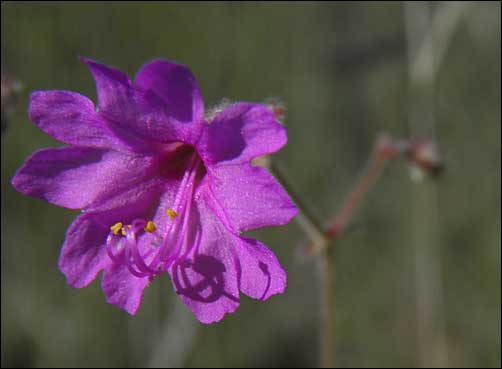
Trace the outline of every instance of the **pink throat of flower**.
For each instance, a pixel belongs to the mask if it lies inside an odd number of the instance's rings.
[[[190,247],[183,247],[188,244],[190,216],[196,184],[204,167],[200,158],[195,152],[191,157],[186,171],[185,171],[172,206],[164,210],[168,217],[164,229],[157,229],[155,222],[136,217],[128,226],[120,222],[110,227],[110,232],[106,241],[106,249],[109,257],[114,263],[127,266],[130,273],[139,278],[148,277],[151,281],[159,274],[164,272],[177,260],[184,249],[190,250]],[[151,240],[147,247],[142,246],[141,239],[151,233]],[[199,243],[196,239],[195,244]]]

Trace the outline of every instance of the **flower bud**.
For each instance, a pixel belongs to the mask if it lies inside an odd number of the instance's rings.
[[[425,174],[435,177],[439,175],[444,168],[444,164],[439,146],[434,140],[430,139],[411,140],[407,153],[412,172],[412,177],[415,177],[419,179]]]
[[[285,115],[286,109],[285,105],[282,101],[281,99],[274,97],[273,98],[269,98],[265,100],[265,105],[271,110],[275,117],[279,122],[284,124]]]

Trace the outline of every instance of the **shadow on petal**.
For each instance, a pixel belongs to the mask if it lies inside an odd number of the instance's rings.
[[[263,294],[260,298],[260,300],[265,300],[270,288],[271,284],[271,276],[267,265],[264,263],[260,261],[259,264],[259,268],[263,273],[265,276],[267,280],[267,283]]]
[[[226,297],[231,300],[238,303],[240,299],[225,291],[225,281],[224,274],[226,270],[225,266],[222,262],[211,256],[207,255],[197,255],[192,259],[184,259],[174,265],[173,270],[172,277],[174,285],[178,294],[185,296],[194,301],[205,303],[212,303],[218,300],[222,297]]]

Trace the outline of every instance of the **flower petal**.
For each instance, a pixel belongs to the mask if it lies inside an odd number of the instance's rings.
[[[134,315],[140,307],[143,291],[149,284],[149,281],[147,277],[139,278],[131,274],[126,265],[110,264],[105,270],[103,274],[102,284],[102,288],[106,296],[107,302],[118,306],[125,310],[129,314]]]
[[[104,246],[104,242],[109,232],[109,225],[104,224],[88,214],[83,214],[74,221],[68,230],[59,259],[59,266],[61,271],[66,275],[68,284],[74,287],[79,288],[85,287],[94,280],[96,276],[107,264],[108,260]]]
[[[217,210],[227,218],[233,229],[238,232],[254,229],[266,226],[283,225],[289,222],[297,213],[297,208],[278,182],[263,168],[246,165],[229,165],[213,167],[206,180],[217,205]]]
[[[146,180],[124,191],[119,191],[114,195],[99,203],[78,218],[70,228],[60,258],[60,268],[67,277],[69,283],[77,287],[82,287],[91,282],[101,269],[105,268],[102,285],[108,302],[119,306],[131,314],[135,313],[139,307],[142,292],[148,283],[148,278],[138,278],[131,274],[127,266],[111,263],[105,248],[106,239],[112,225],[118,222],[125,224],[131,224],[134,219],[142,218],[146,220],[153,219],[159,229],[164,229],[167,217],[165,210],[173,201],[181,181],[183,163],[186,158],[183,152],[177,154],[175,161],[181,166],[174,165],[163,173],[163,177],[158,178],[154,177]],[[155,234],[145,233],[139,239],[139,248],[145,256],[155,239]]]
[[[165,62],[154,62],[145,66],[139,73],[134,87],[128,77],[117,69],[106,66],[84,58],[94,76],[97,86],[100,114],[105,118],[114,134],[119,137],[136,138],[136,146],[143,144],[142,149],[147,152],[161,149],[160,143],[173,142],[185,142],[193,145],[199,137],[203,122],[203,104],[198,87],[195,80],[187,68],[178,64],[168,63],[171,67],[165,70],[164,66]]]
[[[107,217],[108,233],[111,225],[118,221],[129,224],[135,219],[142,218],[146,220],[153,219],[158,229],[164,229],[168,218],[165,211],[167,204],[172,204],[180,183],[180,176],[172,175],[159,181],[155,179],[131,189],[127,192],[101,205],[96,211],[105,213]],[[102,287],[108,303],[116,305],[134,316],[139,308],[143,291],[149,284],[149,277],[138,277],[130,273],[128,266],[110,262],[106,267],[103,274]],[[157,234],[145,233],[139,237],[139,248],[142,255],[147,255],[156,239]],[[149,263],[156,253],[150,253],[145,261]],[[120,207],[123,202],[128,205]]]
[[[238,238],[227,230],[201,197],[198,202],[197,209],[192,210],[192,219],[191,234],[186,246],[184,254],[169,270],[175,290],[201,323],[209,324],[222,320],[225,314],[234,312],[240,304],[238,280],[238,261],[234,250],[238,243]]]
[[[162,189],[156,181],[149,181],[142,184],[138,193],[137,187],[120,193],[114,198],[113,205],[111,200],[104,206],[80,215],[69,228],[60,254],[59,263],[60,270],[66,275],[68,283],[74,287],[84,287],[90,283],[103,268],[111,268],[111,262],[106,252],[106,240],[112,225],[118,222],[130,223],[134,218],[142,216],[149,217],[159,200]]]
[[[156,95],[158,103],[168,116],[182,123],[201,122],[204,117],[204,105],[198,84],[190,69],[184,65],[179,64],[166,60],[156,60],[143,66],[138,73],[135,80],[136,87]]]
[[[149,282],[148,277],[138,277],[133,275],[125,265],[119,265],[114,263],[107,266],[103,274],[102,287],[107,299],[108,303],[116,305],[128,312],[129,314],[134,315],[139,308],[143,291],[148,286]],[[180,180],[179,178],[167,180],[160,196],[158,200],[150,201],[154,205],[148,215],[139,215],[145,212],[140,210],[133,213],[134,217],[142,217],[145,219],[153,219],[158,230],[164,229],[169,218],[165,211],[168,206],[172,205]],[[156,234],[145,233],[140,237],[139,246],[142,255],[146,255],[155,241]],[[155,255],[153,252],[144,262],[150,263]]]
[[[127,152],[147,151],[152,150],[152,144],[139,137],[126,129],[121,129],[115,124],[109,122],[95,110],[94,103],[86,97],[70,91],[37,91],[30,96],[30,119],[42,130],[56,139],[65,143],[78,146],[111,149]]]
[[[287,143],[286,130],[275,118],[272,112],[263,105],[246,103],[235,103],[216,116],[205,129],[199,145],[199,150],[205,162],[209,164],[227,164],[246,163],[256,157],[275,152]]]
[[[18,171],[12,181],[13,186],[21,193],[40,198],[60,206],[75,209],[83,209],[105,199],[109,196],[140,182],[152,174],[157,167],[155,158],[126,155],[118,152],[89,148],[71,147],[52,149],[46,149],[35,152]]]
[[[266,300],[271,296],[276,294],[283,293],[286,287],[286,274],[273,252],[257,240],[242,237],[240,245],[237,249],[241,269],[240,284],[240,290],[245,294],[250,297],[261,300]]]
[[[134,100],[135,102],[134,90],[131,82],[127,76],[119,70],[96,62],[86,58],[81,58],[89,67],[94,77],[96,84],[98,99],[98,104],[100,111],[106,111],[107,115],[115,117],[127,117],[136,114]]]

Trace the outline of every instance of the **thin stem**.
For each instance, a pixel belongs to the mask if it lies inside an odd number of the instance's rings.
[[[360,204],[364,196],[379,177],[389,158],[389,157],[380,154],[375,150],[369,161],[365,170],[353,189],[349,194],[346,199],[343,206],[334,219],[331,225],[326,232],[329,237],[334,237],[345,230],[354,212]]]
[[[422,367],[448,367],[448,346],[444,313],[443,271],[441,265],[441,244],[438,222],[439,213],[437,188],[433,183],[428,186],[412,187],[411,220],[411,246],[413,254],[415,291],[416,297],[417,343],[418,365]],[[450,41],[467,9],[473,4],[469,2],[443,2],[434,11],[424,2],[405,2],[403,7],[405,24],[410,88],[410,98],[408,123],[411,131],[434,137],[436,122],[436,79],[447,51]]]
[[[324,368],[334,367],[334,330],[335,324],[334,320],[335,312],[334,281],[335,270],[334,263],[334,247],[328,247],[329,240],[341,234],[345,229],[351,218],[353,213],[371,187],[376,181],[389,159],[403,152],[403,145],[383,134],[378,136],[374,148],[362,175],[356,184],[354,190],[350,192],[343,206],[335,218],[331,226],[325,230],[315,218],[289,183],[277,164],[271,162],[270,169],[288,192],[295,202],[299,209],[299,214],[295,219],[311,240],[309,251],[310,256],[315,252],[320,252],[317,262],[319,275],[320,295],[319,343],[320,347],[320,366]]]
[[[292,187],[280,166],[273,160],[270,164],[270,169],[294,201],[299,211],[295,219],[299,226],[304,231],[311,241],[317,245],[322,245],[327,242],[323,228],[320,222],[318,222],[311,211]]]
[[[334,248],[330,247],[325,247],[318,259],[319,275],[319,282],[321,287],[320,300],[320,307],[321,311],[319,323],[320,345],[320,366],[323,368],[330,368],[334,367],[335,351],[334,339],[335,333],[335,310],[334,277]]]
[[[397,140],[383,133],[376,138],[374,147],[360,177],[346,198],[341,208],[325,230],[311,214],[293,189],[280,169],[271,163],[270,168],[289,193],[299,208],[299,214],[296,219],[301,227],[310,238],[311,242],[306,250],[307,256],[318,255],[317,261],[320,303],[319,332],[320,357],[319,361],[322,368],[334,367],[335,298],[334,293],[335,262],[334,257],[335,250],[332,244],[344,234],[350,222],[355,211],[360,205],[365,196],[376,182],[391,159],[400,156],[405,156],[411,165],[419,166],[433,175],[442,162],[435,142],[429,139],[420,141]]]
[[[293,188],[280,168],[274,161],[270,165],[270,169],[281,183],[297,205],[299,212],[295,219],[304,232],[307,234],[313,244],[318,248],[325,250],[317,260],[319,291],[320,300],[319,305],[320,309],[319,324],[320,366],[326,368],[334,366],[334,303],[334,291],[333,284],[334,263],[331,256],[332,248],[324,247],[328,240],[321,225],[315,218]]]
[[[326,239],[331,239],[338,238],[345,231],[351,220],[355,210],[359,207],[365,195],[377,181],[389,160],[405,152],[409,144],[393,140],[385,134],[380,134],[376,140],[374,148],[362,173],[353,188],[344,201],[343,205],[329,225],[323,232]],[[325,242],[323,243],[311,243],[307,250],[307,254],[312,255],[319,252],[329,244]]]
[[[334,318],[335,311],[334,282],[335,269],[334,264],[334,248],[329,246],[329,241],[341,235],[349,223],[354,212],[360,204],[364,196],[370,189],[379,177],[388,161],[399,154],[405,153],[408,148],[408,144],[392,139],[386,134],[381,134],[377,137],[373,150],[362,174],[353,189],[347,197],[341,209],[337,214],[329,227],[325,230],[311,213],[305,204],[293,189],[283,172],[275,162],[270,163],[270,169],[293,199],[299,209],[299,213],[296,219],[299,225],[309,237],[311,242],[307,250],[307,255],[319,254],[317,260],[319,276],[320,294],[319,344],[320,348],[320,366],[324,368],[334,367],[334,329],[335,325]]]
[[[386,135],[382,135],[377,138],[374,149],[362,174],[354,188],[347,197],[341,209],[335,217],[331,225],[324,233],[325,242],[314,244],[311,247],[321,251],[318,261],[320,271],[321,301],[320,305],[321,309],[320,326],[320,363],[322,368],[329,368],[334,367],[335,349],[334,341],[335,333],[335,293],[334,284],[335,272],[334,247],[330,247],[327,239],[333,239],[340,236],[346,228],[354,212],[361,202],[364,196],[369,190],[379,177],[388,161],[393,157],[403,152]]]

